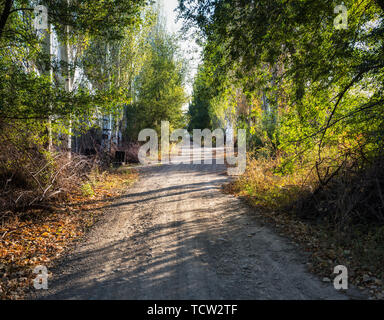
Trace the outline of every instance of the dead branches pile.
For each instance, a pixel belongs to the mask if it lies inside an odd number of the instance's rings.
[[[94,164],[89,158],[72,154],[70,158],[67,153],[60,153],[47,157],[35,154],[36,157],[33,162],[16,163],[5,171],[2,165],[1,175],[0,198],[2,211],[7,210],[15,211],[33,207],[45,205],[54,200],[63,199],[71,192],[81,186],[81,184],[88,180],[88,175],[92,170]]]
[[[39,131],[34,128],[27,128],[29,127],[18,128],[14,126],[3,124],[0,129],[0,141],[1,145],[0,154],[0,216],[7,212],[12,212],[36,206],[49,206],[50,201],[64,199],[69,193],[78,188],[88,179],[88,175],[97,164],[96,160],[66,152],[47,152],[47,143],[36,134],[33,133]]]

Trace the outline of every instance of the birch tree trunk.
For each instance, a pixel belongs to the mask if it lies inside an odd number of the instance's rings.
[[[69,34],[70,30],[69,26],[64,26],[64,36],[63,40],[60,44],[60,56],[62,64],[62,70],[61,74],[65,89],[68,93],[72,91],[72,81],[70,71],[70,54],[71,50],[69,40]],[[72,145],[72,121],[70,116],[68,127],[67,144],[68,158],[71,159]],[[67,5],[69,6],[71,0],[67,0]]]
[[[44,68],[43,73],[49,75],[51,84],[53,81],[53,70],[52,66],[53,44],[53,38],[52,27],[50,23],[48,26],[48,30],[44,30],[44,38],[43,49],[49,56],[48,65],[44,66]],[[51,152],[53,151],[52,127],[52,115],[49,115],[48,118],[47,131],[48,129],[48,151]],[[50,105],[50,109],[52,110],[52,105]]]
[[[109,114],[103,113],[103,118],[102,139],[102,151],[105,155],[109,154],[111,147],[112,126],[111,123],[112,119],[111,118],[111,114]],[[106,68],[108,71],[110,61],[109,56],[110,58],[110,45],[107,41],[106,48],[106,54],[105,58]],[[111,87],[111,76],[112,75],[108,74],[108,85],[110,89]],[[109,70],[108,73],[110,72]]]

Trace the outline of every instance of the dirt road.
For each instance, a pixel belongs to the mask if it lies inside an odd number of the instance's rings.
[[[146,167],[141,170],[141,179],[127,194],[108,208],[105,216],[82,243],[53,270],[53,278],[49,283],[49,289],[32,297],[42,299],[349,299],[346,295],[337,292],[331,284],[323,282],[306,271],[305,265],[306,259],[290,241],[275,234],[272,230],[258,222],[257,213],[246,206],[242,201],[220,191],[221,185],[229,180],[225,165],[202,165],[182,164]]]

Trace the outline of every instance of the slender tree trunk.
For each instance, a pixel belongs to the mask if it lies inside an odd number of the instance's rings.
[[[71,91],[72,93],[72,77],[71,77],[69,65],[70,61],[70,54],[71,50],[69,42],[69,26],[66,26],[66,46],[67,66],[67,71],[68,77],[66,81],[66,91],[70,93]],[[71,158],[72,148],[72,130],[73,130],[72,126],[72,122],[71,115],[70,115],[67,141],[68,155],[69,159]]]
[[[109,153],[111,149],[111,143],[110,138],[112,135],[112,131],[111,133],[112,128],[111,123],[111,115],[109,114],[103,114],[103,118],[102,141],[102,151],[105,155]],[[110,58],[110,45],[107,41],[106,48],[106,53],[105,58],[106,68],[108,68],[110,61],[109,56]],[[110,89],[111,87],[111,77],[109,73],[108,75],[108,85]]]
[[[5,2],[3,11],[0,18],[0,38],[2,37],[5,26],[11,12],[12,7],[13,3],[13,0],[6,0]]]
[[[63,64],[62,75],[62,80],[64,83],[65,90],[68,92],[72,92],[72,83],[70,71],[70,54],[69,33],[70,29],[69,26],[64,26],[64,38],[60,46],[60,54],[61,60]],[[72,124],[71,115],[70,115],[68,127],[67,144],[68,158],[71,159],[72,145]],[[68,7],[70,2],[67,0]]]
[[[33,70],[39,73],[39,74],[43,74],[49,77],[51,85],[53,82],[53,70],[52,66],[53,44],[53,40],[52,25],[48,23],[48,29],[37,29],[41,33],[43,37],[42,47],[42,51],[49,57],[47,62],[39,66],[35,65]],[[52,124],[52,116],[51,111],[47,119],[48,144],[48,151],[51,152],[53,151]],[[52,104],[50,104],[48,109],[52,110]]]
[[[115,139],[118,149],[120,146],[120,141],[119,136],[120,138],[121,128],[123,115],[122,113],[124,112],[119,112],[119,115],[117,119],[116,120],[116,128]],[[119,43],[118,48],[117,63],[117,69],[118,73],[117,82],[118,87],[120,87],[121,74],[120,65],[120,49],[121,51],[120,44]]]
[[[53,48],[52,26],[49,24],[48,28],[49,29],[45,31],[44,49],[49,56],[48,67],[47,65],[44,71],[44,72],[48,74],[50,78],[50,81],[52,84],[53,80],[53,70],[51,60],[52,60]],[[48,115],[48,123],[47,127],[48,131],[48,151],[51,152],[53,151],[52,127],[52,115]],[[52,105],[50,105],[50,109],[52,110]]]

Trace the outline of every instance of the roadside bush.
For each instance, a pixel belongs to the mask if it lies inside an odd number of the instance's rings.
[[[308,193],[311,187],[309,183],[307,182],[303,173],[299,173],[288,175],[281,175],[277,171],[281,163],[281,158],[272,159],[268,159],[261,157],[257,159],[249,156],[247,163],[247,169],[244,175],[232,184],[233,191],[247,197],[251,202],[253,206],[260,207],[264,209],[276,210],[288,207],[294,201],[300,198],[304,193]]]
[[[94,196],[95,193],[93,188],[91,184],[89,183],[85,183],[81,185],[81,191],[83,196],[88,197]]]
[[[281,174],[281,159],[249,158],[246,173],[231,185],[232,191],[247,197],[252,205],[266,209],[291,212],[301,218],[316,221],[326,221],[339,230],[358,225],[384,225],[384,157],[380,156],[365,166],[360,168],[344,165],[327,185],[323,185],[318,181],[316,171],[312,166],[304,166],[290,173]]]

